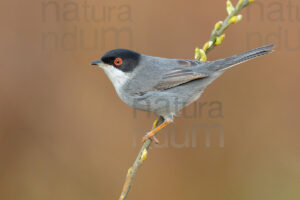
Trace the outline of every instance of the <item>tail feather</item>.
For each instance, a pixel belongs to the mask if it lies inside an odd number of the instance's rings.
[[[273,52],[274,45],[273,44],[271,45],[265,46],[255,49],[239,54],[223,59],[212,62],[209,68],[211,70],[216,71],[220,71],[225,70],[229,68],[234,66],[252,59],[260,56],[265,55],[269,53]]]

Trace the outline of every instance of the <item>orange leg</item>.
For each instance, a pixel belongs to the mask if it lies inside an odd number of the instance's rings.
[[[154,137],[156,133],[165,127],[172,122],[170,121],[166,121],[164,122],[160,125],[151,131],[146,134],[143,138],[143,142],[144,142],[148,139],[152,139],[155,143],[159,143],[159,141]]]

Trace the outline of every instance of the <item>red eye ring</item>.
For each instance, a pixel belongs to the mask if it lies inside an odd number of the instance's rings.
[[[114,60],[114,64],[117,66],[118,66],[122,65],[123,61],[122,58],[117,58]]]

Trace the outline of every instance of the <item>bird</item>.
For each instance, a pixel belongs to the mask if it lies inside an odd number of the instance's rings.
[[[120,99],[127,104],[135,109],[151,112],[157,115],[162,119],[162,123],[155,127],[144,136],[143,141],[150,139],[158,143],[158,140],[154,137],[157,132],[174,121],[174,117],[179,111],[190,104],[199,99],[206,87],[219,77],[227,70],[232,67],[263,55],[273,52],[274,46],[273,44],[251,50],[229,57],[213,61],[202,61],[183,59],[173,59],[149,56],[127,49],[114,49],[107,52],[98,60],[91,62],[91,65],[95,65],[102,68],[112,83]]]

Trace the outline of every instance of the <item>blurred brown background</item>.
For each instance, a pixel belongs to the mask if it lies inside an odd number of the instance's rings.
[[[118,98],[110,82],[101,69],[88,65],[112,48],[129,48],[149,55],[173,58],[193,58],[194,48],[206,42],[215,23],[226,16],[225,1],[178,1],[123,0],[113,1],[104,0],[68,1],[51,0],[37,1],[14,1],[1,2],[1,15],[0,106],[0,200],[49,200],[118,199],[127,170],[136,157],[144,131],[148,130],[155,118],[142,112],[135,113]],[[273,43],[277,45],[275,53],[244,64],[229,70],[209,87],[199,101],[208,105],[195,117],[179,117],[165,132],[175,129],[176,144],[182,144],[188,138],[187,146],[179,147],[171,142],[171,136],[166,140],[162,134],[159,138],[162,143],[159,147],[153,147],[146,162],[139,172],[128,199],[179,199],[242,200],[279,199],[298,200],[300,196],[300,126],[299,122],[300,80],[299,54],[300,50],[300,2],[296,0],[285,1],[267,0],[259,1],[243,11],[244,19],[226,31],[227,36],[223,44],[208,55],[209,60],[225,57],[262,45]],[[198,133],[197,146],[192,148],[191,135],[187,132],[191,126],[219,124],[224,131],[224,147],[219,144],[219,131],[212,131],[208,148],[204,129]],[[216,101],[222,104],[222,117],[211,117],[209,104]],[[191,116],[194,109],[193,105],[186,110]]]

